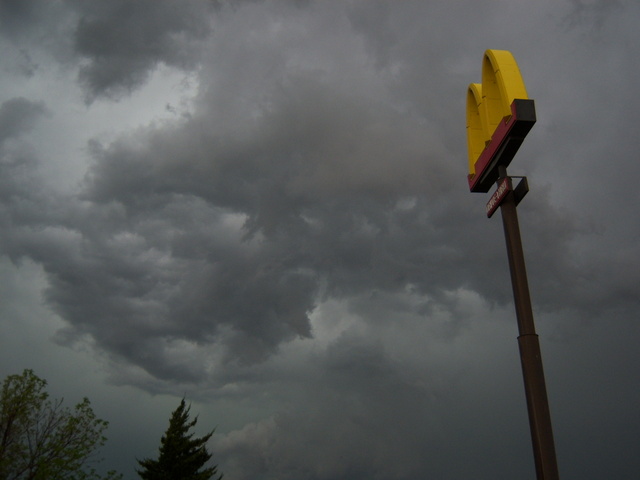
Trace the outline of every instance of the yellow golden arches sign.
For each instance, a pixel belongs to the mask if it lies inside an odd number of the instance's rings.
[[[487,192],[498,176],[498,166],[507,166],[515,154],[524,138],[535,122],[535,108],[533,100],[529,100],[525,86],[517,64],[512,54],[504,50],[487,50],[484,55],[482,67],[482,84],[473,83],[468,86],[466,105],[467,135],[469,162],[469,185],[472,192]]]

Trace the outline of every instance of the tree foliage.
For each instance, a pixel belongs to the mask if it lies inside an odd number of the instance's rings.
[[[207,451],[206,444],[213,434],[214,430],[199,438],[193,438],[194,433],[188,433],[197,424],[197,417],[190,421],[189,416],[190,406],[187,406],[183,398],[181,403],[171,416],[168,429],[162,437],[157,460],[150,459],[138,460],[142,469],[136,471],[143,480],[208,480],[217,475],[217,465],[205,467],[213,455]],[[216,479],[219,480],[223,477],[221,473]]]
[[[46,381],[36,376],[32,370],[27,369],[20,375],[10,375],[4,380],[0,400],[0,479],[5,480],[85,480],[101,478],[91,466],[96,462],[95,451],[107,441],[103,433],[109,424],[104,420],[97,418],[91,407],[89,399],[85,398],[72,409],[62,407],[63,399],[51,400],[45,390]],[[105,478],[121,478],[110,471]]]

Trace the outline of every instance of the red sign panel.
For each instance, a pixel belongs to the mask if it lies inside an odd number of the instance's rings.
[[[505,198],[509,191],[512,191],[511,178],[509,177],[504,177],[498,186],[497,190],[494,192],[486,206],[487,217],[491,217],[495,212]]]
[[[487,192],[498,178],[498,166],[508,166],[528,133],[531,129],[536,120],[534,100],[525,99],[515,99],[511,105],[512,115],[502,120],[494,132],[490,142],[483,151],[475,164],[476,174],[468,176],[468,181],[471,192]]]

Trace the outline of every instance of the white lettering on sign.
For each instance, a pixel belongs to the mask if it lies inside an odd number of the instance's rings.
[[[500,184],[497,189],[492,196],[486,206],[487,217],[488,215],[489,219],[497,209],[500,204],[507,194],[511,189],[510,177],[505,177]]]

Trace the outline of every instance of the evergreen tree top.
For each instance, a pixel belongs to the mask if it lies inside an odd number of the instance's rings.
[[[208,480],[217,475],[217,466],[204,466],[211,460],[212,454],[206,449],[206,444],[213,434],[214,430],[201,437],[194,437],[195,433],[189,431],[196,426],[198,420],[197,416],[190,420],[190,410],[191,406],[186,404],[184,397],[175,411],[172,412],[168,427],[160,442],[159,455],[157,460],[149,459],[137,460],[142,469],[136,471],[143,480]],[[216,479],[219,480],[223,477],[221,473]]]

